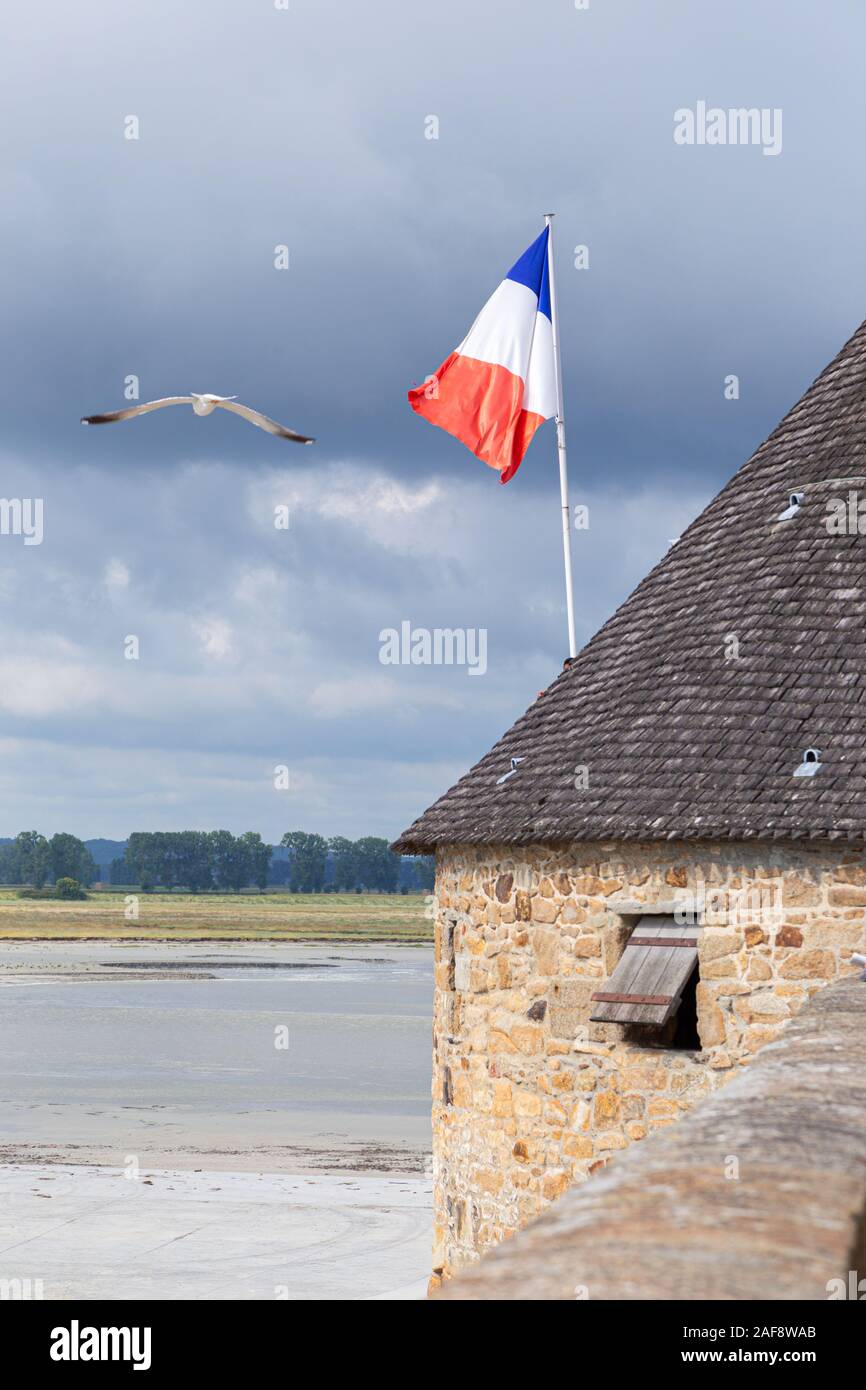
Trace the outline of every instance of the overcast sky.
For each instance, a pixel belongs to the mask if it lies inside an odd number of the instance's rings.
[[[452,350],[508,268],[554,209],[572,500],[589,505],[590,529],[574,534],[579,641],[585,641],[781,417],[866,314],[864,161],[866,15],[859,0],[738,0],[698,6],[688,0],[533,0],[441,0],[433,8],[390,0],[248,0],[48,1],[8,6],[0,67],[2,407],[0,497],[44,499],[43,544],[0,534],[0,835],[26,828],[123,838],[132,830],[192,827],[395,835],[483,753],[559,669],[566,650],[554,425],[541,429],[518,475],[506,488],[460,445],[411,414],[404,395]],[[236,395],[319,441],[301,450],[222,412],[202,421],[183,409],[87,431],[78,416],[124,405],[124,379],[137,375],[142,399],[201,390]],[[379,632],[407,620],[415,626],[487,629],[487,673],[474,678],[458,667],[381,665]],[[783,149],[676,145],[673,112],[698,105],[781,109]],[[277,505],[290,506],[289,530],[274,529]],[[274,788],[274,766],[289,767],[289,790]],[[725,400],[726,375],[739,376],[740,399]],[[589,269],[574,269],[575,246],[589,247]],[[289,247],[289,270],[274,269],[278,245]],[[139,637],[139,660],[124,657],[127,636]]]

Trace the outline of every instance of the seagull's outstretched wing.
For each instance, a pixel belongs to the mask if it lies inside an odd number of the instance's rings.
[[[282,425],[261,413],[239,403],[227,400],[221,400],[217,402],[219,408],[224,408],[237,414],[253,424],[273,435],[304,444],[313,444],[314,438],[305,436]]]
[[[168,406],[183,404],[192,404],[192,396],[179,396],[160,399],[113,412],[93,415],[81,418],[81,423],[87,425],[101,424],[124,420]]]

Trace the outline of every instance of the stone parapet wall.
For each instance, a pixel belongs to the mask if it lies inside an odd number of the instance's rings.
[[[851,972],[851,951],[866,949],[866,853],[833,846],[720,843],[578,845],[567,849],[441,849],[437,857],[433,1108],[435,1232],[434,1269],[446,1277],[531,1220],[575,1180],[583,1180],[634,1142],[671,1123],[736,1073],[826,983]],[[645,1033],[618,1025],[589,1023],[590,996],[610,976],[641,910],[697,910],[701,921],[697,1013],[701,1050],[685,1051],[644,1043]]]

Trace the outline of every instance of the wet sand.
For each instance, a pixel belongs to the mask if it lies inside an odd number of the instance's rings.
[[[160,1167],[258,1172],[425,1172],[429,1151],[429,1022],[432,962],[429,948],[346,947],[330,948],[280,944],[183,946],[159,942],[142,946],[91,943],[4,945],[0,950],[0,1048],[5,1061],[0,1086],[0,1162],[82,1163],[123,1166],[130,1154]]]
[[[29,1298],[130,1300],[147,1299],[305,1301],[320,1299],[403,1300],[424,1298],[430,1259],[430,1190],[426,1179],[390,1176],[320,1177],[225,1172],[193,1173],[144,1168],[128,1178],[116,1169],[65,1166],[8,1167],[0,1171],[0,1280],[15,1281]]]
[[[2,944],[0,953],[0,1279],[40,1281],[38,1297],[51,1298],[355,1299],[422,1298],[430,1264],[430,1014],[433,958],[428,947],[322,947],[278,944],[132,945],[89,943]]]

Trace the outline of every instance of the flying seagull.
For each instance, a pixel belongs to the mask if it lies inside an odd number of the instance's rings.
[[[127,419],[169,406],[184,404],[191,404],[196,415],[201,416],[209,415],[218,407],[225,408],[271,434],[289,440],[308,445],[313,443],[314,439],[293,431],[255,410],[236,402],[237,397],[223,397],[212,394],[192,394],[185,396],[170,397],[139,404],[113,412],[82,417],[81,425],[98,425]]]

